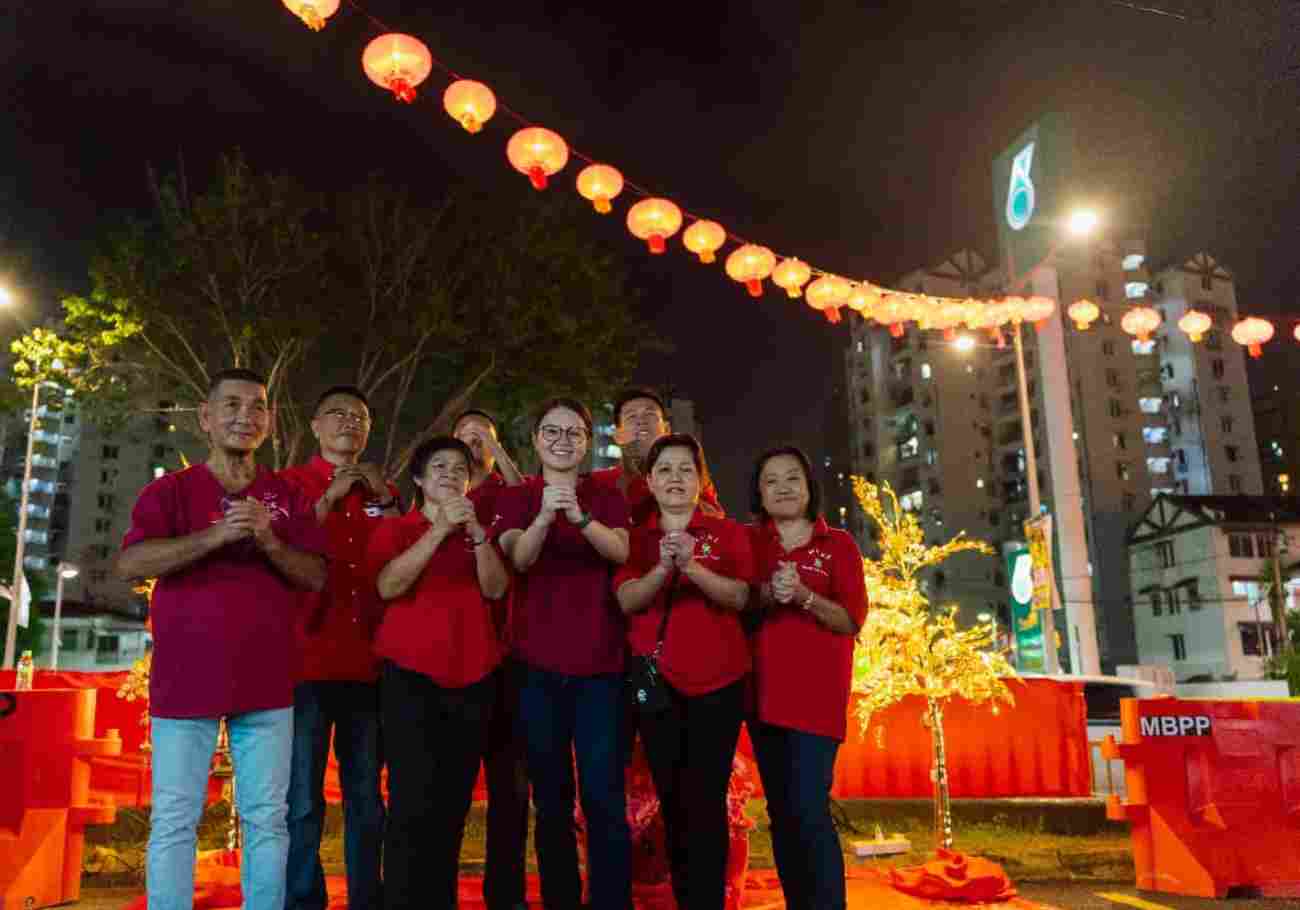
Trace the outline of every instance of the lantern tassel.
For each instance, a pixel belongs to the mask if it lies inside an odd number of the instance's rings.
[[[480,132],[482,128],[482,123],[473,113],[466,111],[460,118],[460,122],[465,130],[472,134],[476,134]]]
[[[716,256],[712,250],[704,250],[699,253],[699,259],[701,263],[708,264],[716,262]]]
[[[746,282],[746,286],[751,297],[760,298],[763,292],[761,280],[753,279]]]
[[[1262,348],[1260,344],[1251,344],[1248,348],[1249,353],[1252,358],[1260,358],[1262,355]]]
[[[796,285],[792,285],[786,289],[789,297],[793,299],[801,297],[801,289]]]
[[[593,201],[594,208],[598,213],[607,214],[611,212],[612,208],[611,202],[608,197],[601,196],[597,196]]]
[[[829,308],[822,311],[829,323],[834,324],[839,324],[841,321],[841,317],[838,308]]]
[[[389,86],[395,97],[400,101],[408,104],[413,103],[416,97],[416,92],[414,87],[406,80],[400,77],[396,77],[391,80]]]
[[[905,329],[902,323],[894,323],[889,326],[889,334],[894,338],[902,338],[905,334]]]
[[[528,175],[531,183],[536,190],[540,191],[546,189],[548,184],[546,172],[539,166],[533,166],[528,171]]]
[[[298,16],[309,29],[316,32],[322,31],[325,26],[325,21],[319,14],[313,5],[305,3],[298,6],[295,11]]]
[[[662,235],[656,234],[651,234],[647,239],[650,253],[656,255],[665,253],[666,248],[665,243],[665,239]]]
[[[951,343],[956,339],[956,330],[952,327],[948,327],[944,329],[943,334],[944,341]]]

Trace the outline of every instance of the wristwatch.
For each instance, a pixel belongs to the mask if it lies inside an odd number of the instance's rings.
[[[574,525],[576,529],[580,531],[584,529],[593,521],[593,517],[590,513],[584,512],[580,520]]]

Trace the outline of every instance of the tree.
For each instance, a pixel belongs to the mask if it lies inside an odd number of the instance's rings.
[[[880,558],[863,560],[871,609],[858,638],[853,679],[860,728],[865,731],[875,713],[913,694],[926,699],[927,709],[924,721],[930,730],[934,755],[936,845],[944,851],[952,848],[952,827],[943,721],[943,706],[955,696],[976,703],[995,702],[1015,703],[1004,679],[1016,674],[1004,655],[990,648],[996,635],[993,625],[983,623],[968,629],[958,628],[956,605],[932,607],[918,577],[921,570],[939,565],[954,554],[969,551],[990,555],[994,552],[985,542],[966,539],[962,533],[939,546],[927,546],[917,517],[902,509],[889,483],[880,488],[858,476],[853,478],[855,498],[879,531]]]
[[[311,192],[291,177],[258,174],[236,153],[224,158],[211,188],[193,193],[183,172],[151,182],[156,211],[149,221],[129,224],[111,236],[91,266],[92,293],[63,301],[69,335],[86,346],[88,361],[78,386],[85,402],[110,420],[148,397],[191,409],[205,395],[209,377],[224,366],[246,366],[266,374],[276,416],[271,455],[277,466],[299,460],[306,452],[309,405],[324,386],[345,381],[365,391],[377,419],[376,440],[391,475],[399,472],[416,441],[441,428],[474,397],[495,402],[507,417],[558,391],[603,398],[630,376],[638,351],[657,343],[633,311],[622,273],[611,258],[578,230],[578,203],[553,194],[514,206],[457,193],[429,206],[376,177],[332,197]]]

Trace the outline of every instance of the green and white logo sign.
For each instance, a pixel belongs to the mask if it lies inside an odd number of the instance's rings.
[[[1021,277],[1046,260],[1063,226],[1060,220],[1068,203],[1072,140],[1067,121],[1059,114],[1047,114],[1019,135],[993,162],[993,184],[995,211],[1002,257],[1011,280]]]
[[[1036,199],[1032,175],[1033,155],[1036,143],[1031,142],[1013,158],[1005,212],[1007,225],[1014,231],[1020,231],[1028,225],[1034,213]]]

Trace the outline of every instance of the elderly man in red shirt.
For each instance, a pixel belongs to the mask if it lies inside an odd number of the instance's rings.
[[[150,675],[152,763],[152,814],[146,863],[149,910],[187,910],[192,907],[197,834],[221,718],[228,726],[244,840],[241,886],[248,910],[284,910],[287,850],[286,805],[293,737],[293,618],[300,590],[321,590],[326,581],[325,536],[302,497],[279,476],[256,463],[256,452],[268,435],[271,419],[265,380],[244,368],[215,373],[197,418],[211,445],[208,460],[152,481],[138,496],[115,568],[122,579],[157,579],[150,605],[155,645]]]
[[[365,551],[372,533],[383,517],[399,515],[397,490],[385,481],[378,465],[360,461],[368,443],[371,421],[366,395],[353,386],[334,386],[319,397],[311,426],[320,448],[317,456],[280,474],[314,506],[315,516],[327,533],[331,560],[328,581],[322,593],[303,595],[297,628],[300,662],[294,696],[294,736],[288,819],[290,837],[286,910],[324,910],[329,902],[319,853],[325,813],[323,783],[332,735],[338,761],[344,813],[344,849],[350,910],[380,910],[383,903],[380,871],[385,812],[380,790],[380,709],[378,693],[379,664],[371,649],[380,606],[373,580],[364,571]]]
[[[614,414],[617,421],[615,439],[622,452],[621,464],[594,471],[590,475],[591,480],[616,487],[621,491],[627,501],[632,524],[639,527],[658,509],[644,474],[642,462],[653,443],[671,432],[664,400],[656,391],[643,387],[632,387],[623,391],[615,401]],[[720,516],[724,513],[718,502],[716,489],[710,479],[706,479],[700,491],[700,506],[704,513]]]

